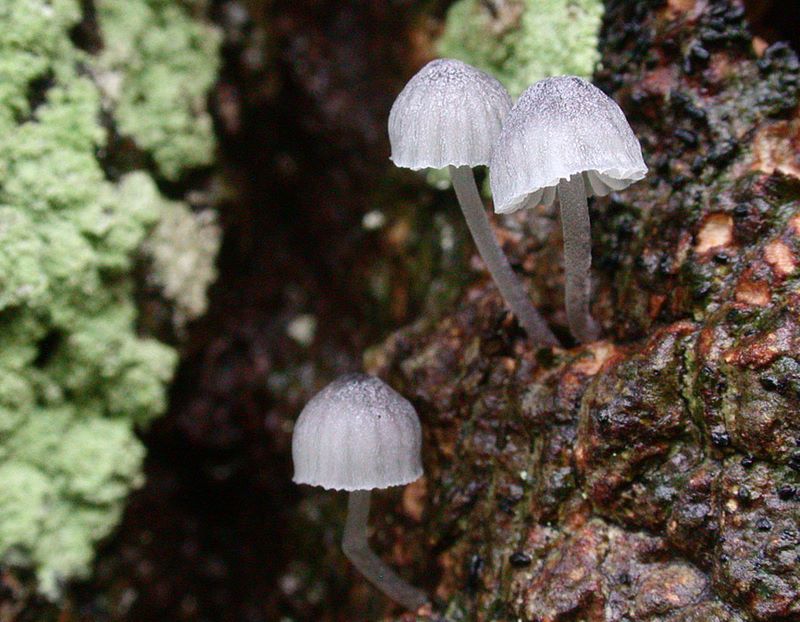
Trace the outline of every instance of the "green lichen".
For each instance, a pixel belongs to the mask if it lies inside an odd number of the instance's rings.
[[[97,0],[97,16],[107,46],[100,58],[100,65],[106,73],[103,83],[114,104],[118,131],[133,139],[139,147],[151,153],[162,174],[169,179],[176,179],[185,169],[210,164],[214,153],[212,120],[205,107],[208,91],[217,75],[220,37],[216,31],[194,20],[173,0]]]
[[[57,598],[65,581],[88,574],[97,542],[109,534],[119,520],[128,493],[142,482],[143,447],[134,432],[165,410],[167,388],[177,360],[175,350],[138,332],[133,273],[139,251],[163,219],[184,204],[164,200],[149,173],[130,170],[112,181],[103,169],[108,137],[105,120],[128,137],[156,164],[156,174],[175,179],[187,168],[210,162],[214,144],[203,98],[217,66],[217,35],[189,15],[183,4],[154,0],[96,1],[104,44],[99,58],[75,46],[72,35],[83,14],[78,0],[6,0],[0,4],[0,203],[0,549],[0,563],[33,569],[42,593]],[[116,76],[119,87],[112,98],[107,91]],[[173,254],[174,262],[186,261],[180,253]]]
[[[206,287],[217,278],[215,261],[220,241],[220,232],[214,212],[208,209],[196,214],[181,202],[164,201],[160,222],[148,240],[145,249],[152,261],[151,280],[162,289],[164,296],[174,304],[173,322],[177,330],[181,331],[186,322],[202,315],[207,307]]]
[[[513,96],[518,96],[528,85],[547,76],[570,74],[589,78],[599,58],[598,36],[603,14],[603,3],[598,0],[510,0],[502,2],[484,2],[477,0],[459,0],[449,9],[445,31],[439,43],[439,55],[460,59],[496,76],[506,87]]]
[[[48,506],[56,495],[52,482],[39,470],[23,463],[7,463],[0,465],[0,481],[4,482],[0,490],[0,504],[4,509],[4,518],[0,523],[0,544],[8,556],[15,554],[21,556],[35,548],[46,519]]]

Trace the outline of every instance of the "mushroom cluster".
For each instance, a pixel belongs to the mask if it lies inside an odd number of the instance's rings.
[[[617,103],[582,78],[570,76],[547,78],[529,87],[514,105],[502,85],[488,74],[457,60],[439,59],[427,64],[411,79],[393,104],[389,119],[389,134],[394,164],[414,170],[449,167],[456,195],[480,254],[506,302],[536,344],[553,346],[559,343],[529,299],[492,234],[471,168],[488,164],[496,213],[507,213],[538,204],[551,205],[558,196],[564,238],[565,270],[565,303],[570,330],[581,343],[596,340],[600,331],[590,312],[591,233],[587,197],[621,190],[645,176],[647,170],[642,157],[640,145]]]
[[[558,346],[558,340],[531,302],[495,238],[476,184],[473,167],[488,165],[496,213],[507,213],[540,204],[551,205],[558,197],[564,239],[566,311],[572,334],[581,342],[596,340],[600,331],[590,312],[591,231],[587,199],[593,195],[603,196],[643,178],[647,172],[639,144],[617,103],[582,78],[565,76],[545,79],[529,87],[514,105],[504,87],[488,74],[457,60],[443,59],[429,62],[409,82],[394,102],[389,119],[391,159],[397,166],[415,170],[448,168],[456,195],[476,246],[506,303],[535,343],[545,346]],[[420,422],[413,406],[379,378],[353,373],[333,382],[310,400],[297,419],[293,435],[294,482],[350,492],[342,546],[344,553],[368,580],[399,604],[414,612],[429,601],[427,594],[404,581],[369,548],[367,533],[371,491],[410,483],[422,475]]]
[[[472,168],[489,164],[493,144],[501,132],[503,120],[511,108],[511,99],[504,87],[493,77],[458,60],[439,59],[430,62],[411,78],[394,103],[389,116],[389,135],[392,152],[391,159],[397,166],[414,170],[449,168],[454,189],[469,229],[479,251],[502,296],[532,340],[543,345],[557,345],[558,341],[530,300],[499,246],[493,233],[477,188]]]

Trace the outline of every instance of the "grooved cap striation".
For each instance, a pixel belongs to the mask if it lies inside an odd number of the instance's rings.
[[[419,478],[423,472],[421,461],[421,426],[415,409],[409,402],[380,379],[362,374],[348,374],[334,381],[311,399],[301,413],[295,425],[292,442],[292,451],[295,471],[293,481],[300,484],[306,484],[347,491],[383,488],[409,483]]]
[[[493,147],[490,165],[490,180],[496,213],[509,213],[527,206],[554,202],[559,181],[578,174],[583,175],[587,194],[602,196],[624,188],[645,176],[647,169],[643,159],[639,142],[618,105],[595,86],[580,78],[571,75],[543,79],[525,90],[506,117],[500,134]]]
[[[488,164],[493,143],[500,133],[503,120],[511,107],[511,100],[506,90],[499,81],[482,71],[463,62],[452,59],[438,59],[427,64],[408,82],[393,104],[389,117],[389,135],[391,146],[391,159],[397,166],[414,170],[444,168],[450,166],[476,166]]]

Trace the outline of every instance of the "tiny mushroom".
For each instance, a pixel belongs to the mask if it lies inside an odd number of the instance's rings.
[[[438,59],[427,64],[411,79],[398,96],[391,109],[388,125],[392,160],[396,166],[416,170],[449,168],[455,192],[475,243],[503,298],[533,341],[545,345],[557,345],[558,341],[531,302],[495,239],[474,179],[472,167],[488,164],[493,142],[500,133],[503,119],[511,107],[511,99],[503,86],[489,75],[465,63],[451,59]]]
[[[424,592],[408,584],[395,573],[368,547],[367,532],[371,490],[407,484],[419,478],[423,472],[421,461],[421,427],[416,411],[410,403],[380,379],[362,374],[348,374],[337,379],[312,398],[301,412],[294,429],[292,443],[294,482],[349,492],[348,510],[342,545],[345,554],[363,575],[390,598],[413,612],[430,600]]]
[[[573,335],[582,342],[597,340],[599,329],[590,312],[591,229],[587,201],[587,196],[602,196],[625,188],[646,175],[647,169],[642,157],[640,145],[619,106],[595,86],[578,77],[562,76],[543,79],[525,90],[504,120],[502,131],[494,145],[490,165],[490,178],[496,213],[508,213],[538,204],[551,205],[558,194],[564,240],[565,272],[565,298],[568,322]]]

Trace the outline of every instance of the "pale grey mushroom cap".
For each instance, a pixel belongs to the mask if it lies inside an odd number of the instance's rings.
[[[499,81],[482,71],[460,61],[452,59],[438,59],[428,63],[408,82],[393,104],[389,117],[389,135],[391,147],[391,159],[397,166],[414,170],[443,168],[450,166],[476,166],[488,164],[493,144],[500,132],[503,120],[511,107],[511,100],[506,90]]]
[[[378,378],[360,374],[348,374],[334,381],[311,399],[300,414],[293,431],[292,448],[295,483],[313,485],[336,490],[368,490],[406,484],[418,479],[423,473],[421,461],[421,426],[415,409],[407,400]]]
[[[621,190],[644,177],[647,171],[638,141],[619,106],[599,89],[585,80],[570,75],[541,80],[525,90],[505,119],[502,130],[494,146],[490,166],[490,180],[496,213],[509,213],[526,206],[553,204],[559,180],[578,174],[583,174],[587,195],[604,196],[613,191]]]

